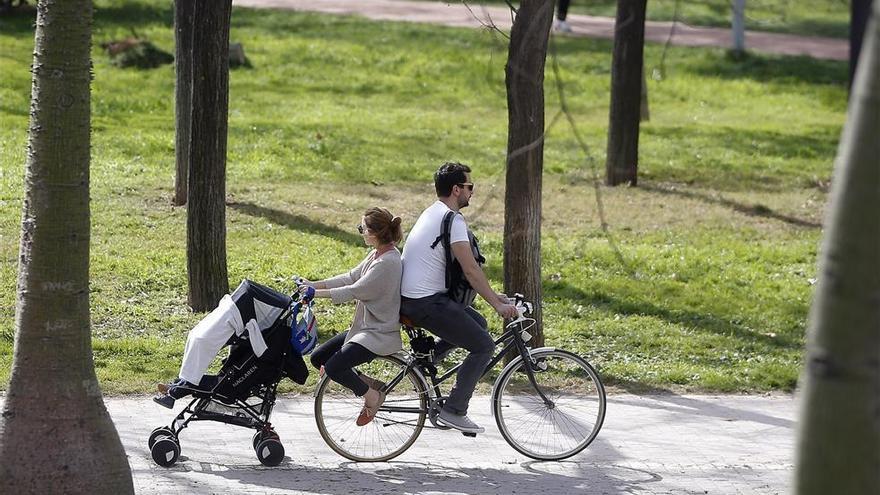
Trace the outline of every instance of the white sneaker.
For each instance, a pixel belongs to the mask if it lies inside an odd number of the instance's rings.
[[[561,33],[571,33],[572,29],[570,25],[564,20],[557,20],[554,27],[554,30]]]
[[[452,413],[444,409],[442,409],[437,418],[437,422],[443,425],[468,433],[483,433],[485,429],[477,425],[465,415],[460,415]]]

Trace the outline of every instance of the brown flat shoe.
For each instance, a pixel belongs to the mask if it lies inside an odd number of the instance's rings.
[[[364,426],[373,420],[379,409],[384,402],[386,397],[385,393],[371,389],[371,391],[375,391],[378,395],[378,399],[375,404],[370,405],[368,399],[365,399],[365,403],[356,421],[356,426]]]

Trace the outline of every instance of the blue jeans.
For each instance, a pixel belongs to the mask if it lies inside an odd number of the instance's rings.
[[[492,358],[495,347],[494,341],[487,329],[487,320],[471,307],[467,307],[452,301],[444,292],[418,299],[401,298],[401,313],[411,319],[413,324],[429,331],[446,342],[469,351],[457,373],[456,382],[443,408],[450,412],[462,415],[467,413],[468,405],[476,385]]]

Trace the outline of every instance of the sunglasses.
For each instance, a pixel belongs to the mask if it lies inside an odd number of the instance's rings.
[[[357,230],[359,234],[363,235],[364,234],[366,230],[363,224],[358,224],[357,226]]]
[[[458,183],[460,184],[456,184],[460,187],[467,187],[469,191],[473,191],[474,187],[474,184],[472,183]]]

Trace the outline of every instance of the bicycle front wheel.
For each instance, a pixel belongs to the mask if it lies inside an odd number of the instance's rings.
[[[360,373],[385,384],[386,399],[373,420],[364,426],[357,426],[355,422],[363,405],[363,399],[354,395],[352,391],[326,377],[321,379],[315,401],[315,417],[320,435],[334,451],[346,458],[358,462],[380,462],[395,458],[409,448],[423,429],[427,412],[427,392],[423,382],[412,369],[408,370],[405,362],[394,356],[382,356],[357,368]],[[391,385],[398,378],[398,383]]]
[[[537,363],[533,364],[519,358],[499,377],[492,394],[494,415],[501,434],[512,447],[526,456],[540,460],[562,460],[583,451],[595,438],[603,424],[606,407],[606,398],[603,386],[596,372],[588,362],[579,356],[567,351],[555,349],[536,350],[531,355]],[[527,366],[533,370],[534,385],[530,379]]]

